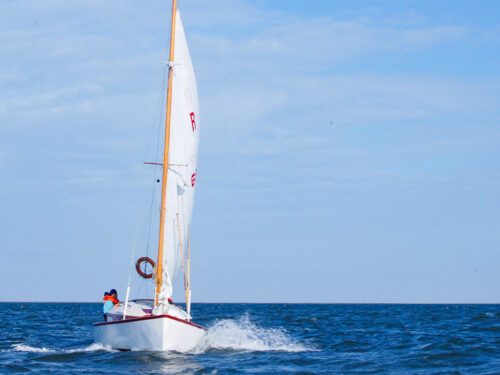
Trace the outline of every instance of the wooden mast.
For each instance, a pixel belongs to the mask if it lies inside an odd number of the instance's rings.
[[[166,206],[166,193],[169,164],[170,128],[171,130],[171,112],[172,92],[173,68],[176,18],[177,2],[176,0],[172,0],[172,9],[171,30],[170,41],[168,82],[166,105],[165,134],[164,146],[163,169],[162,179],[161,202],[159,236],[157,261],[156,278],[155,305],[158,305],[158,298],[163,282],[163,258],[164,236],[165,228]]]

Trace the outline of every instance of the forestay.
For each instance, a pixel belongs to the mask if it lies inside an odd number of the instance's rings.
[[[187,250],[187,241],[193,206],[196,181],[199,133],[198,96],[195,75],[179,11],[176,11],[176,29],[174,43],[174,60],[170,62],[173,66],[170,142],[169,155],[169,165],[167,182],[164,242],[163,283],[159,296],[160,301],[172,296],[173,288],[173,282],[182,264],[183,257]]]

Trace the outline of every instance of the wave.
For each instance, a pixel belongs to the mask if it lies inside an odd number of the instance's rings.
[[[114,349],[109,346],[100,344],[98,343],[94,343],[86,347],[80,348],[71,349],[63,350],[64,353],[81,353],[90,352],[101,351],[112,352],[116,352],[118,351]]]
[[[100,344],[94,343],[88,346],[80,348],[66,349],[52,349],[44,347],[34,347],[29,345],[23,344],[16,344],[12,346],[12,351],[33,353],[62,353],[66,354],[81,353],[99,351],[103,351],[112,352],[117,351],[110,347]]]
[[[246,351],[272,351],[295,352],[312,351],[316,349],[308,347],[298,342],[287,334],[285,330],[272,328],[265,328],[259,327],[252,322],[247,314],[237,320],[227,319],[216,321],[208,330],[206,335],[201,343],[194,350],[195,353],[201,353],[211,349]]]
[[[24,352],[37,353],[47,353],[53,351],[49,349],[44,347],[39,348],[37,347],[33,347],[28,345],[22,344],[15,344],[12,349],[14,351]]]

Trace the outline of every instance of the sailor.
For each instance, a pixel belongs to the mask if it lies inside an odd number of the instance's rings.
[[[119,301],[117,297],[117,292],[115,289],[111,289],[109,293],[105,292],[103,300],[104,302],[103,309],[104,317],[105,322],[106,320],[106,315],[115,305],[119,304]]]
[[[104,313],[104,306],[105,306],[109,296],[109,292],[105,291],[107,292],[104,292],[103,303],[103,307],[104,319],[106,322],[106,313]]]

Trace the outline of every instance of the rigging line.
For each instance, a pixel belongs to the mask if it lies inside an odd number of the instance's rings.
[[[185,264],[185,258],[182,239],[183,239],[184,232],[181,228],[181,223],[179,218],[179,214],[178,212],[176,213],[178,230],[179,246],[179,251],[182,261],[183,283],[185,291],[187,287],[186,269]],[[184,212],[183,201],[183,200],[182,196],[178,196],[177,201],[178,199],[178,207],[180,207],[179,211]]]
[[[146,256],[149,257],[149,250],[151,238],[151,232],[154,200],[156,192],[156,186],[158,175],[158,170],[155,166],[154,171],[154,178],[150,204],[149,214],[149,218],[147,230],[147,235]],[[157,133],[157,137],[156,152],[154,160],[158,162],[158,157],[160,145],[160,140],[163,110],[161,108],[160,113],[158,118]],[[164,102],[164,98],[165,92],[164,88],[166,80],[166,74],[167,70],[165,64],[163,70],[162,84],[162,88],[160,98],[158,102],[157,106]]]
[[[178,245],[180,256],[182,260],[182,269],[184,273],[184,258],[183,249],[182,238],[180,222],[179,217],[179,213],[176,213],[177,222],[178,236]]]
[[[151,229],[152,223],[153,209],[154,201],[156,190],[156,171],[155,173],[155,179],[153,183],[153,187],[152,189],[150,205],[149,212],[149,216],[147,232],[146,256],[147,258],[149,255],[149,251],[151,236]]]
[[[165,64],[163,64],[162,69],[162,78],[161,91],[158,97],[155,107],[153,118],[150,127],[148,139],[148,150],[150,150],[150,146],[149,148],[150,143],[152,143],[154,127],[156,122],[159,122],[161,126],[161,120],[163,113],[163,109],[162,104],[164,100],[164,90],[166,73]],[[154,117],[158,112],[158,120]],[[157,145],[158,143],[158,138],[157,140]]]
[[[161,107],[160,115],[158,120],[157,137],[157,143],[156,150],[155,161],[158,161],[158,157],[160,145],[162,124],[163,114],[163,107]],[[167,73],[167,68],[166,70],[167,65],[164,65],[162,83],[161,102],[160,100],[159,105],[164,102],[165,94],[166,77]]]
[[[133,243],[131,251],[130,264],[128,278],[127,288],[127,292],[125,304],[124,315],[125,316],[127,309],[128,300],[130,291],[131,284],[131,280],[133,269],[135,253],[140,223],[142,220],[141,215],[138,215],[135,226]]]

